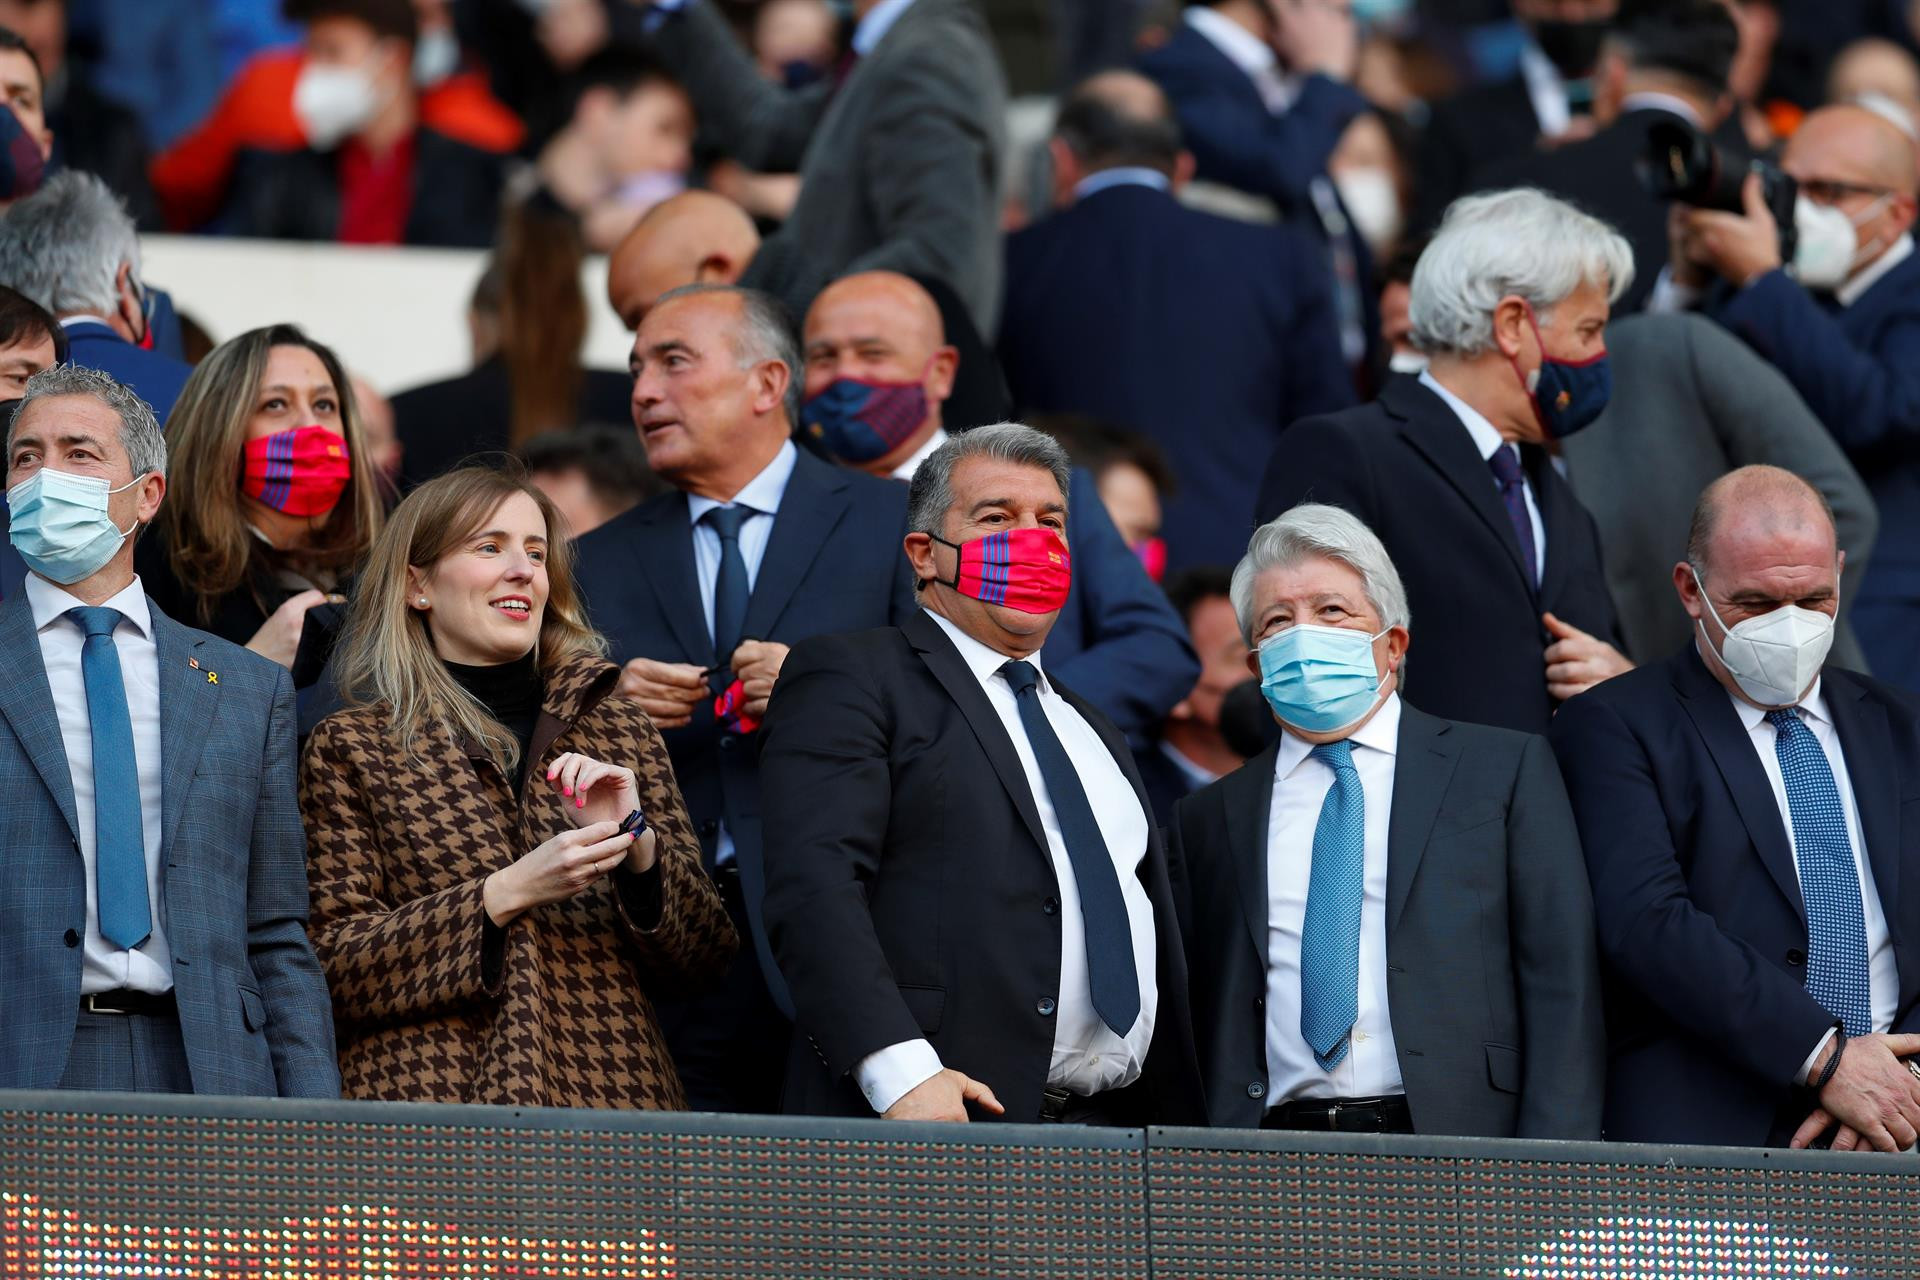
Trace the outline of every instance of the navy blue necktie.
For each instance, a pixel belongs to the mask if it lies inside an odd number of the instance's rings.
[[[1786,789],[1800,884],[1807,915],[1809,935],[1806,987],[1823,1008],[1841,1021],[1848,1036],[1863,1036],[1872,1033],[1871,993],[1863,900],[1842,802],[1828,758],[1815,735],[1792,708],[1769,711],[1766,717],[1776,730],[1775,748]]]
[[[703,518],[719,537],[721,553],[714,589],[713,625],[716,667],[726,669],[731,662],[734,651],[741,642],[750,593],[747,571],[740,546],[740,534],[744,522],[756,513],[751,507],[737,505],[710,509]],[[731,672],[716,671],[715,679],[723,685],[732,683]]]
[[[79,607],[66,612],[83,629],[82,671],[89,712],[95,805],[95,845],[97,910],[100,932],[112,945],[128,951],[138,947],[152,933],[139,781],[129,711],[119,659],[111,634],[123,615],[110,607]]]
[[[1313,746],[1310,754],[1334,771],[1334,782],[1323,801],[1314,833],[1309,888],[1301,939],[1301,1032],[1322,1068],[1331,1071],[1349,1054],[1351,1030],[1357,1019],[1358,958],[1364,890],[1364,791],[1347,740]]]
[[[1038,674],[1030,663],[1016,660],[1004,664],[999,670],[1015,694],[1020,717],[1058,821],[1079,894],[1085,932],[1090,994],[1095,1011],[1115,1034],[1125,1038],[1140,1013],[1140,988],[1127,909],[1114,863],[1071,760],[1047,718],[1037,690]]]
[[[1488,463],[1499,483],[1502,500],[1517,538],[1528,583],[1538,588],[1538,564],[1532,522],[1526,503],[1524,474],[1513,445],[1502,443],[1488,459]]]

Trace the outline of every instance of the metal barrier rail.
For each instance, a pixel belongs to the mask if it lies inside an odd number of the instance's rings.
[[[1526,1277],[1531,1280],[1920,1276],[1920,1160],[1902,1157],[1644,1146],[1159,1129],[909,1125],[791,1118],[0,1092],[0,1277],[42,1280],[314,1280],[337,1277],[511,1277],[522,1280],[1027,1278],[1233,1277]]]

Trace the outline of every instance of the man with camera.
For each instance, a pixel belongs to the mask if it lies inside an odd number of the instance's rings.
[[[1872,669],[1911,688],[1920,652],[1920,258],[1913,253],[1917,173],[1915,141],[1885,116],[1857,105],[1838,105],[1812,113],[1785,147],[1780,168],[1797,186],[1791,255],[1783,254],[1781,230],[1758,173],[1747,176],[1741,213],[1676,206],[1671,225],[1673,263],[1653,306],[1708,299],[1713,315],[1783,371],[1865,477],[1882,516],[1880,542],[1850,615]]]

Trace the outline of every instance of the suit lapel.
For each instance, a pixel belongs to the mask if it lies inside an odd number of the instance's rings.
[[[0,606],[0,715],[4,715],[49,792],[53,796],[76,841],[79,835],[71,773],[29,603],[23,591]]]
[[[1543,602],[1557,600],[1566,581],[1570,541],[1574,536],[1573,523],[1577,516],[1577,500],[1568,483],[1559,475],[1546,451],[1536,446],[1523,446],[1521,453],[1540,512],[1545,539],[1545,551],[1539,598]]]
[[[1823,681],[1827,706],[1834,720],[1852,790],[1859,810],[1863,838],[1883,913],[1897,938],[1897,912],[1892,908],[1899,900],[1899,878],[1902,846],[1899,818],[1901,783],[1892,771],[1893,741],[1884,707],[1867,697],[1864,689],[1849,682],[1839,684],[1830,671]]]
[[[714,646],[705,624],[706,612],[697,575],[687,498],[683,492],[676,492],[644,509],[634,546],[639,577],[649,585],[668,624],[689,661],[710,661]]]
[[[800,450],[777,514],[748,605],[744,623],[745,638],[767,639],[848,506],[848,475]]]
[[[1722,775],[1762,863],[1804,923],[1805,911],[1788,837],[1773,790],[1727,691],[1715,680],[1691,644],[1680,658],[1673,682],[1682,704]]]
[[[1445,738],[1451,726],[1445,721],[1418,711],[1403,701],[1387,842],[1388,864],[1386,919],[1390,938],[1405,907],[1432,829],[1458,760],[1457,746]]]
[[[1257,954],[1264,959],[1268,948],[1269,910],[1268,837],[1279,746],[1277,742],[1221,782],[1221,793],[1229,852],[1233,860],[1243,920]]]
[[[1401,433],[1460,495],[1506,551],[1513,571],[1519,575],[1530,596],[1534,594],[1533,575],[1524,565],[1519,543],[1486,461],[1478,455],[1471,436],[1449,404],[1413,378],[1391,381],[1381,397],[1382,404],[1401,421]]]
[[[1051,861],[1046,834],[1016,750],[1004,726],[973,673],[937,624],[917,609],[902,623],[902,631],[967,720],[994,770],[1013,801],[1043,857]]]
[[[206,740],[212,728],[221,695],[217,672],[198,656],[206,636],[173,622],[148,600],[158,659],[163,800],[162,855],[171,858],[174,836],[184,812],[184,803]]]

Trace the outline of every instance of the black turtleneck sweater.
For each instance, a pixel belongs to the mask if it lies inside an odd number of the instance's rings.
[[[531,651],[513,662],[487,666],[474,666],[447,661],[443,664],[457,682],[484,706],[492,717],[515,736],[520,748],[520,776],[523,780],[532,762],[529,758],[532,739],[543,703],[544,681],[537,665],[535,653]]]

